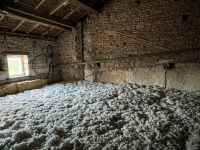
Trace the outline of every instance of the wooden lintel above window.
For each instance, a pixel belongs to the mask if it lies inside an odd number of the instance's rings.
[[[28,52],[22,52],[16,51],[14,52],[7,51],[0,53],[5,56],[6,55],[30,55],[30,53]]]

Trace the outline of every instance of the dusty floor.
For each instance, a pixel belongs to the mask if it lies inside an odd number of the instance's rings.
[[[12,95],[5,97],[0,97],[0,149],[6,149],[13,150],[17,149],[22,150],[33,149],[54,150],[59,149],[68,150],[75,149],[73,150],[83,149],[96,150],[100,149],[107,150],[131,150],[158,149],[162,150],[181,149],[197,150],[200,149],[200,92],[191,93],[183,92],[171,89],[166,90],[159,87],[149,87],[130,84],[121,85],[117,84],[110,84],[82,82],[77,83],[63,84],[57,84],[39,89],[24,92],[16,95]]]

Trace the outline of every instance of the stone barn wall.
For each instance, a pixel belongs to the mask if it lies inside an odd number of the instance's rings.
[[[148,85],[157,85],[168,88],[173,88],[193,91],[200,90],[200,80],[199,76],[200,70],[200,1],[182,0],[173,0],[169,1],[161,0],[157,1],[151,0],[122,0],[113,0],[108,4],[106,5],[100,14],[93,14],[88,17],[84,23],[83,32],[84,42],[84,62],[91,61],[103,60],[102,62],[94,64],[85,65],[84,70],[84,80],[106,82],[127,82]],[[106,62],[105,60],[112,60]]]
[[[62,34],[59,38],[58,41],[60,57],[60,63],[62,64],[61,67],[63,78],[66,81],[72,81],[83,80],[83,69],[82,67],[77,65],[71,66],[67,66],[67,64],[76,63],[81,62],[81,55],[82,55],[78,48],[77,39],[77,31],[73,30],[74,31],[67,31]]]
[[[0,85],[2,84],[16,82],[27,80],[30,80],[42,78],[42,74],[48,70],[48,64],[45,59],[37,62],[36,70],[40,74],[36,74],[34,70],[32,68],[32,61],[37,55],[42,54],[46,54],[47,52],[47,48],[50,44],[52,48],[52,49],[55,53],[56,60],[59,61],[59,56],[58,47],[59,49],[57,42],[44,40],[20,37],[8,36],[0,35],[0,81]],[[9,78],[8,69],[7,58],[6,53],[11,53],[16,54],[25,53],[28,55],[29,75],[27,76],[15,78]],[[55,68],[54,73],[54,79],[56,80],[60,80],[61,76]]]

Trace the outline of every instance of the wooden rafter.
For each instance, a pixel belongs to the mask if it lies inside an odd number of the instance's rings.
[[[55,39],[53,37],[49,36],[43,36],[42,38],[42,36],[27,34],[14,32],[2,31],[0,29],[0,34],[5,35],[10,35],[14,36],[23,37],[35,38],[49,40],[54,41]]]
[[[32,8],[35,10],[36,10],[47,0],[40,0],[40,2],[39,0],[37,4],[36,2],[36,5]]]
[[[63,5],[68,4],[68,0],[61,0],[55,5],[56,6],[49,11],[49,15],[52,15],[54,13],[63,6]]]
[[[68,0],[68,3],[72,5],[77,6],[86,10],[89,12],[91,12],[89,11],[98,12],[96,10],[84,4],[77,0]]]
[[[59,34],[63,32],[63,30],[58,31],[56,34],[53,35],[54,37],[59,35]]]
[[[14,0],[14,3],[18,3],[20,1],[18,0]]]
[[[78,18],[73,22],[76,22],[88,14],[88,12],[83,13],[79,18]]]
[[[62,19],[66,19],[80,8],[78,6],[76,7],[69,12],[69,13],[65,15]]]
[[[36,28],[41,24],[39,23],[34,24],[26,33],[27,33],[27,34],[34,30]]]
[[[1,20],[2,22],[5,16],[5,14],[1,14],[0,21],[1,24]]]
[[[40,35],[43,36],[47,34],[55,28],[52,27],[50,28],[48,28],[45,32]]]
[[[29,29],[31,30],[29,30],[26,32],[28,35],[29,31],[31,32],[32,30],[31,31],[32,28],[36,28],[37,26],[42,25],[48,27],[49,27],[49,25],[44,23],[32,20],[26,19],[26,21],[33,24],[33,26]],[[25,19],[25,18],[13,15],[8,13],[8,14],[5,15],[11,18],[18,19],[16,20],[21,20]],[[53,29],[61,30],[65,31],[66,29],[65,28],[61,28],[56,26],[51,25],[51,27],[55,28]]]
[[[75,24],[69,21],[65,20],[61,20],[51,16],[49,16],[39,12],[33,11],[29,9],[19,6],[14,5],[5,0],[3,0],[3,10],[15,15],[18,16],[28,19],[44,23],[54,25],[52,26],[56,26],[62,28],[74,28],[75,26]]]
[[[26,20],[21,20],[12,30],[12,32],[16,31],[25,21]]]
[[[79,7],[84,9],[88,11],[88,12],[93,11],[94,12],[98,12],[96,10],[84,4],[77,0],[60,0],[56,5],[54,8],[49,11],[49,15],[52,15],[54,13],[64,5],[69,4],[74,5],[72,6],[76,6],[76,8]]]

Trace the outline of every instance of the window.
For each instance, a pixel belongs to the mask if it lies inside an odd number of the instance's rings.
[[[28,62],[28,56],[26,55],[7,55],[8,66],[8,70],[9,76],[10,78],[14,77],[18,77],[25,76],[29,75]]]

